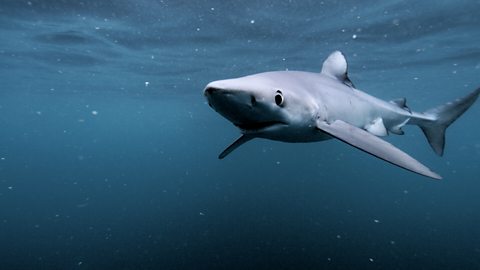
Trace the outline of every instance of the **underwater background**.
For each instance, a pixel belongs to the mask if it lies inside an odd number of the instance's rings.
[[[241,147],[222,161],[216,156],[239,135],[238,129],[207,106],[202,90],[208,82],[271,70],[320,71],[323,60],[334,50],[343,50],[349,63],[349,76],[358,89],[385,100],[406,97],[411,110],[423,111],[463,96],[480,86],[480,1],[171,1],[136,1],[0,0],[0,269],[429,269],[480,269],[480,104],[476,104],[448,129],[445,156],[437,158],[418,127],[407,126],[404,135],[385,138],[444,177],[439,182],[400,169],[335,140],[317,143],[291,144],[257,139]]]

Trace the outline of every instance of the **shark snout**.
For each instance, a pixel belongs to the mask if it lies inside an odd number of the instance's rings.
[[[207,96],[212,94],[215,92],[220,92],[225,91],[229,88],[228,87],[224,82],[224,80],[218,80],[220,81],[215,81],[208,83],[204,90],[204,95]]]
[[[231,87],[225,87],[223,81],[216,81],[218,82],[213,82],[207,85],[204,90],[204,95],[208,102],[209,106],[221,115],[236,125],[239,126],[249,123],[255,122],[264,122],[265,115],[262,112],[262,107],[260,104],[260,98],[255,96],[254,92],[247,90],[242,90]]]
[[[209,105],[217,110],[219,109],[224,110],[234,109],[240,107],[244,109],[248,108],[252,108],[256,103],[256,99],[253,95],[246,92],[241,91],[229,90],[212,87],[207,87],[204,91],[204,96],[207,98]]]
[[[206,96],[211,95],[214,91],[218,90],[218,89],[210,87],[208,89],[207,87],[204,91],[204,95]]]
[[[247,107],[251,108],[257,104],[257,99],[254,94],[249,91],[232,88],[228,87],[228,80],[216,81],[210,83],[205,87],[204,92],[204,96],[208,99],[209,105],[215,108],[215,105],[225,106],[226,105],[236,107],[236,106]],[[221,102],[223,104],[217,104]]]

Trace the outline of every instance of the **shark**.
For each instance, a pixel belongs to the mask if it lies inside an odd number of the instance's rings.
[[[342,52],[334,51],[324,61],[320,72],[290,71],[274,71],[259,73],[238,78],[219,80],[208,83],[203,91],[210,107],[239,128],[242,135],[218,155],[221,160],[243,144],[255,138],[260,138],[291,143],[314,142],[337,139],[378,158],[412,172],[435,179],[441,179],[442,177],[414,158],[382,138],[390,134],[403,135],[404,125],[416,125],[422,130],[434,152],[441,157],[444,153],[446,129],[470,107],[474,104],[480,93],[480,87],[465,96],[423,112],[412,111],[407,105],[405,98],[385,101],[358,90],[349,78],[347,60]]]

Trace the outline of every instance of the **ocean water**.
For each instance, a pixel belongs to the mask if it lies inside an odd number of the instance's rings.
[[[400,169],[334,140],[319,143],[291,144],[257,139],[243,146],[222,161],[216,156],[240,134],[236,128],[208,107],[201,91],[208,82],[270,70],[296,70],[319,71],[324,58],[335,49],[343,51],[349,62],[349,76],[359,89],[385,100],[406,97],[411,110],[422,111],[464,95],[480,85],[480,1],[145,1],[1,0],[0,13],[0,269],[428,269],[480,269],[480,130],[479,126],[480,104],[476,104],[448,129],[445,156],[436,157],[418,127],[408,126],[405,135],[385,138],[445,177],[439,182]]]

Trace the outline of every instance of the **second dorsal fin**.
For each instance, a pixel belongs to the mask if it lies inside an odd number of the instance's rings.
[[[394,104],[403,109],[409,112],[411,112],[410,108],[406,105],[406,98],[400,98],[392,100],[391,99],[390,103]]]

